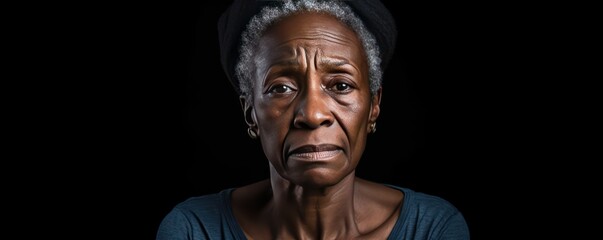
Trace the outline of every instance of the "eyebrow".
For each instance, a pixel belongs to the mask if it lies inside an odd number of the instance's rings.
[[[324,65],[333,67],[337,67],[348,64],[352,65],[346,60],[338,59],[331,60],[333,59],[321,59],[320,62],[321,65]]]
[[[296,66],[300,65],[297,59],[288,59],[280,61],[279,61],[272,65],[287,66]]]
[[[359,68],[351,63],[347,59],[333,58],[323,58],[319,60],[319,67],[325,71],[333,73],[335,72],[340,73],[345,73],[353,75],[362,74]],[[293,58],[283,59],[269,66],[269,70],[273,67],[277,67],[281,70],[276,70],[279,72],[288,72],[293,71],[300,66],[299,59]]]
[[[322,68],[326,69],[328,71],[334,71],[342,73],[344,72],[350,74],[354,75],[356,74],[360,74],[360,70],[354,65],[349,62],[348,60],[344,59],[321,59],[319,64],[320,64]],[[347,67],[342,68],[340,67],[345,66]]]

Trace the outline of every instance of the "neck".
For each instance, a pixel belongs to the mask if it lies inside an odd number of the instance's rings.
[[[360,235],[356,223],[354,207],[354,192],[355,172],[351,173],[338,183],[331,186],[306,186],[296,185],[287,180],[282,178],[274,169],[271,169],[271,184],[273,195],[273,204],[271,208],[272,219],[279,219],[272,224],[273,228],[273,233],[277,236],[284,236],[299,239],[334,239],[351,238],[350,234]]]

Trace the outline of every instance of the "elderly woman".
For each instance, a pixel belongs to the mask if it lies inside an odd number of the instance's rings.
[[[360,179],[355,176],[355,169],[361,159],[369,134],[375,131],[380,109],[382,72],[393,51],[396,35],[394,20],[378,0],[323,1],[313,0],[289,1],[236,0],[222,16],[219,23],[222,63],[240,98],[250,137],[260,141],[269,163],[270,173],[269,179],[243,187],[227,189],[215,194],[191,198],[177,205],[163,220],[157,234],[157,240],[195,239],[469,239],[468,228],[461,213],[453,206],[443,199],[396,186],[382,184]]]

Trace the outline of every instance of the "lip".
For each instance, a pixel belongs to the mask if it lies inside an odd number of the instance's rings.
[[[341,148],[335,145],[329,144],[322,144],[318,145],[305,145],[295,148],[288,152],[289,158],[293,158],[303,160],[313,160],[311,161],[324,160],[329,159],[337,155],[342,152]]]

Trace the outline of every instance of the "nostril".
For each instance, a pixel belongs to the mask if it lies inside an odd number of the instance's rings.
[[[330,126],[333,122],[333,117],[330,113],[330,111],[325,112],[319,111],[315,111],[311,114],[307,114],[298,112],[294,119],[294,126],[297,128],[311,128],[309,129],[317,128],[321,126]]]
[[[304,122],[300,121],[294,121],[294,126],[297,128],[303,129],[307,129],[312,128],[309,125]]]

